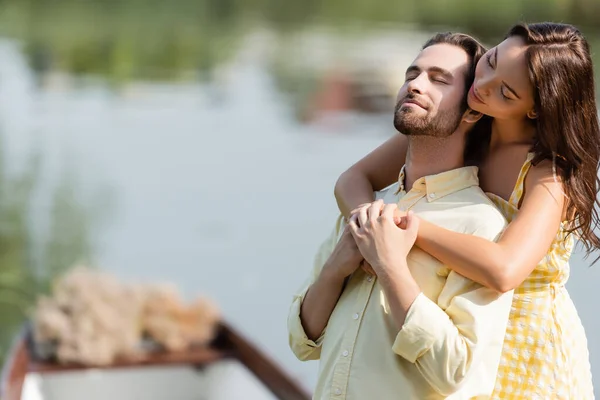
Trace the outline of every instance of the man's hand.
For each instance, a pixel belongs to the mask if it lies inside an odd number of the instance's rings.
[[[406,229],[399,228],[394,221],[394,213],[397,209],[397,204],[390,204],[384,205],[382,201],[377,201],[353,216],[349,223],[352,234],[361,253],[367,262],[370,263],[379,279],[389,304],[392,315],[398,329],[402,329],[409,309],[421,291],[409,270],[406,260],[408,254],[415,242],[417,236],[419,221],[410,211],[406,216]]]
[[[402,229],[406,229],[406,217],[407,213],[399,209],[394,210],[394,223]],[[350,219],[353,217],[358,218],[361,213],[361,211],[366,218],[367,210],[372,206],[373,202],[361,204],[350,212]],[[363,260],[360,265],[361,269],[366,273],[373,276],[376,276],[376,273],[372,266],[365,260]],[[383,208],[383,202],[381,203],[381,212]],[[349,222],[349,219],[346,219],[346,222]],[[360,221],[358,226],[361,226]]]
[[[350,228],[346,226],[335,248],[323,267],[322,271],[316,280],[310,287],[301,305],[300,317],[302,325],[308,338],[314,340],[321,336],[343,290],[344,280],[358,268],[363,258],[350,232]]]
[[[325,264],[322,273],[331,279],[342,281],[356,270],[361,264],[363,258],[351,233],[349,226],[346,226],[337,244],[329,258]]]
[[[361,208],[359,212],[353,215],[349,223],[352,235],[360,252],[364,258],[373,268],[377,275],[390,273],[396,268],[406,264],[406,258],[416,239],[419,221],[410,211],[406,216],[406,229],[399,228],[394,221],[394,215],[397,210],[397,205],[393,204],[385,205],[379,200],[366,207]]]

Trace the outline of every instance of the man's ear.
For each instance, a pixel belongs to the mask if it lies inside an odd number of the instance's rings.
[[[462,120],[463,121],[470,124],[474,124],[482,118],[483,114],[475,111],[469,108],[467,108],[467,109],[463,115]]]
[[[531,119],[532,119],[532,120],[537,118],[537,114],[535,110],[531,109],[533,110],[531,110],[527,113],[527,117]]]

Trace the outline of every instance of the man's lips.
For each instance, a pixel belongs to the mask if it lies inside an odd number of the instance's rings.
[[[402,104],[405,105],[413,104],[423,109],[426,109],[425,105],[417,100],[415,99],[405,99]]]

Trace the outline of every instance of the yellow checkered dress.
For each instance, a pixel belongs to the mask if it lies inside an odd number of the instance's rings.
[[[565,287],[570,270],[568,261],[574,246],[574,235],[567,235],[562,225],[547,254],[525,281],[515,291],[499,369],[493,399],[587,400],[594,398],[586,335],[574,305]],[[529,155],[523,166],[512,194],[508,202],[492,194],[489,196],[502,211],[510,222],[518,211],[518,205],[523,193],[524,180],[530,167],[533,154]]]

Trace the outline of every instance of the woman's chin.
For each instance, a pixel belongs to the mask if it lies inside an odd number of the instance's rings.
[[[472,100],[469,95],[467,99],[468,107],[474,111],[479,112],[485,115],[488,115],[485,108],[482,103]]]

